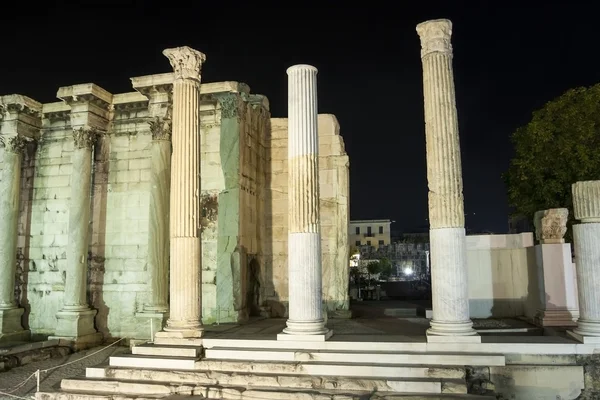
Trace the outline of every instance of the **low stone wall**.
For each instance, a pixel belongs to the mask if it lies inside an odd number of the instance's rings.
[[[477,235],[467,236],[467,257],[470,316],[474,318],[533,316],[539,307],[539,288],[533,233],[523,233],[510,235]]]

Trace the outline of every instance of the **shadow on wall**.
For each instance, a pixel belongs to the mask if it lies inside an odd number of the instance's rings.
[[[90,226],[91,248],[88,257],[88,298],[92,308],[98,311],[95,318],[96,331],[103,333],[105,339],[112,338],[108,326],[108,315],[110,310],[104,300],[104,284],[105,276],[107,208],[109,166],[110,144],[110,136],[104,134],[98,141],[95,148],[94,155],[92,185],[92,222]]]
[[[264,218],[259,224],[262,228],[262,263],[259,274],[259,284],[260,288],[259,303],[259,315],[267,317],[286,317],[287,305],[281,302],[279,294],[275,291],[274,272],[274,265],[276,258],[274,252],[273,240],[277,227],[275,221],[276,219],[274,207],[274,195],[280,196],[288,194],[279,193],[271,188],[274,188],[273,162],[273,142],[271,122],[271,118],[266,118],[266,125],[265,130],[266,134],[264,146],[264,170],[260,173],[264,174],[264,184],[262,188],[263,194],[262,210],[259,210],[258,216]]]
[[[26,330],[30,329],[29,322],[31,307],[28,296],[28,287],[29,273],[30,269],[36,270],[36,266],[34,261],[30,261],[30,241],[32,236],[31,229],[34,192],[35,168],[37,149],[37,142],[33,140],[33,143],[28,144],[24,153],[22,164],[21,193],[18,228],[17,272],[15,290],[16,302],[24,309],[24,313],[22,317],[22,325]],[[36,340],[39,338],[32,338]]]

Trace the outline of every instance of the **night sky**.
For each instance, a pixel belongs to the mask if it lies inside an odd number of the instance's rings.
[[[318,67],[319,112],[337,115],[350,159],[351,219],[389,218],[396,221],[392,228],[406,233],[427,227],[427,198],[420,42],[415,30],[416,23],[435,18],[449,18],[453,23],[454,66],[461,142],[467,229],[474,231],[506,232],[509,211],[501,175],[506,169],[513,150],[508,136],[519,126],[527,123],[533,111],[571,87],[592,85],[600,81],[598,12],[584,2],[525,2],[518,3],[465,1],[356,2],[356,8],[341,5],[347,2],[291,3],[196,1],[194,7],[173,1],[120,1],[45,2],[42,7],[26,2],[10,2],[10,10],[0,10],[2,37],[0,72],[0,94],[20,93],[41,102],[55,101],[58,87],[93,82],[113,93],[131,92],[130,77],[173,71],[162,53],[163,48],[187,45],[203,52],[208,56],[202,72],[203,83],[227,80],[246,82],[253,92],[268,96],[273,117],[287,116],[287,67],[302,62]]]

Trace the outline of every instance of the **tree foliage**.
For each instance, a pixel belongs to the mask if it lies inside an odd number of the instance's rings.
[[[511,137],[516,153],[503,177],[507,186],[509,203],[515,209],[515,215],[523,216],[532,221],[535,212],[544,209],[565,207],[569,209],[571,219],[573,212],[571,190],[571,185],[578,181],[600,179],[600,84],[587,88],[575,88],[568,91],[533,113],[532,120],[526,125],[517,129]]]

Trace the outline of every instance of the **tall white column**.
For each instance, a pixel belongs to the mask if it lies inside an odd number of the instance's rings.
[[[288,243],[289,317],[283,334],[278,335],[278,340],[297,340],[299,335],[307,340],[325,340],[333,334],[325,327],[322,303],[322,276],[319,201],[318,136],[317,83],[317,69],[308,65],[294,65],[287,70],[288,78],[288,199],[289,216]]]
[[[73,130],[74,149],[71,156],[72,166],[72,172],[70,185],[71,193],[69,208],[69,234],[67,248],[67,258],[66,277],[64,289],[64,306],[56,315],[58,321],[55,336],[72,338],[78,341],[87,336],[93,341],[97,340],[97,333],[94,327],[94,318],[98,310],[90,309],[87,297],[87,279],[88,265],[89,231],[91,208],[91,190],[93,149],[98,133],[93,129],[82,127]]]
[[[583,343],[600,343],[600,213],[600,180],[594,181],[581,181],[572,185],[572,193],[575,219],[580,220],[580,224],[573,225],[575,259],[579,302],[579,312],[578,327],[569,333]]]
[[[464,219],[463,191],[459,137],[452,63],[452,49],[451,42],[452,24],[448,19],[426,21],[420,24],[416,28],[421,41],[421,55],[423,68],[424,102],[427,157],[427,174],[429,189],[429,206],[433,316],[430,328],[427,333],[429,341],[452,341],[461,336],[468,337],[459,340],[477,341],[481,340],[472,326],[469,314]]]
[[[0,341],[9,340],[19,340],[21,336],[27,337],[29,332],[23,329],[21,319],[25,309],[19,307],[15,300],[15,284],[18,225],[20,198],[21,171],[22,155],[27,141],[22,136],[14,136],[0,136],[0,145],[4,150],[0,180],[0,219],[2,227],[0,231]]]
[[[203,337],[203,329],[201,318],[201,276],[200,185],[200,118],[199,120],[201,68],[206,56],[202,53],[186,46],[164,50],[163,54],[168,58],[174,70],[173,96],[172,143],[170,206],[170,315],[164,331],[156,334],[155,343],[167,343],[173,339],[190,339]]]

